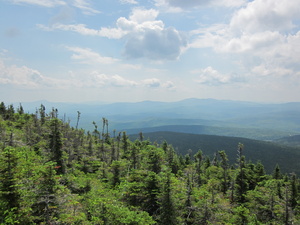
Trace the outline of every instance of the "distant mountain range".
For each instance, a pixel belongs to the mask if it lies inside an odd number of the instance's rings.
[[[147,101],[132,103],[128,102],[116,103],[85,103],[81,104],[65,103],[57,103],[42,101],[27,103],[21,103],[26,111],[34,112],[42,103],[46,108],[46,110],[51,111],[52,107],[57,108],[61,118],[70,119],[71,125],[75,125],[77,118],[77,111],[81,112],[79,126],[87,130],[94,130],[92,122],[95,121],[101,128],[102,121],[102,117],[108,118],[110,130],[125,131],[132,134],[138,131],[148,132],[159,131],[170,131],[187,133],[204,134],[227,136],[237,136],[257,139],[262,140],[273,140],[292,135],[300,134],[300,102],[276,104],[268,104],[249,102],[208,99],[187,99],[182,101],[172,102],[163,102]]]

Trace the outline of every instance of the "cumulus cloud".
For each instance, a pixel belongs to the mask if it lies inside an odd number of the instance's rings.
[[[11,85],[27,89],[51,88],[60,89],[64,89],[73,87],[82,88],[97,88],[106,86],[125,87],[130,87],[137,86],[138,82],[127,79],[119,75],[108,75],[100,73],[95,71],[83,77],[81,76],[77,76],[73,73],[68,79],[64,79],[52,78],[44,75],[37,70],[24,66],[20,66],[12,65],[10,66],[6,65],[4,61],[0,59],[0,84]]]
[[[235,75],[233,75],[223,74],[213,68],[209,66],[209,67],[203,69],[192,71],[192,73],[198,75],[198,77],[196,80],[197,83],[211,85],[211,86],[215,86],[229,83],[234,82],[238,82],[242,80]]]
[[[97,71],[93,71],[91,74],[84,78],[85,79],[81,82],[83,87],[93,87],[95,88],[107,86],[124,87],[132,87],[137,85],[137,82],[127,79],[119,75],[109,75],[101,73],[100,73]]]
[[[171,27],[165,28],[163,22],[156,19],[158,15],[158,11],[151,9],[152,10],[135,9],[130,16],[129,19],[123,18],[118,19],[118,25],[124,30],[131,30],[128,32],[127,39],[124,51],[124,55],[129,58],[140,58],[145,57],[154,60],[173,60],[178,58],[183,48],[187,43],[185,36],[175,29]]]
[[[11,85],[27,89],[45,88],[52,87],[62,88],[69,82],[65,81],[47,77],[42,74],[37,70],[24,66],[10,65],[6,65],[4,61],[0,58],[0,84]]]
[[[249,34],[245,33],[242,35],[237,37],[233,37],[230,39],[223,43],[215,49],[216,51],[225,52],[241,53],[254,50],[256,51],[261,50],[265,50],[279,43],[282,43],[285,39],[283,35],[276,31],[272,32],[273,31],[263,31],[265,32],[261,32]]]
[[[241,52],[258,48],[272,46],[279,43],[284,42],[287,37],[293,36],[292,30],[295,26],[292,21],[300,18],[300,6],[296,0],[255,0],[248,3],[247,6],[236,11],[232,17],[229,24],[216,24],[210,27],[193,31],[192,34],[199,34],[199,38],[190,45],[193,47],[213,47],[216,51],[233,52]]]
[[[173,90],[177,88],[176,87],[172,81],[169,81],[163,82],[159,79],[155,78],[148,78],[150,79],[146,79],[141,81],[141,85],[149,88],[161,88],[169,90]]]
[[[119,87],[128,86],[136,86],[137,84],[137,82],[130,80],[124,78],[119,75],[113,75],[110,80],[111,85]]]
[[[8,65],[3,58],[6,54],[4,51],[0,53],[0,85],[8,85],[23,89],[43,89],[47,89],[64,90],[74,88],[78,88],[82,89],[89,88],[135,88],[139,89],[152,88],[158,89],[173,90],[175,89],[175,85],[170,81],[164,82],[156,78],[151,78],[143,80],[133,80],[117,74],[111,75],[102,73],[98,71],[86,72],[79,72],[69,71],[68,76],[61,78],[55,78],[48,76],[46,76],[39,71],[26,66]]]
[[[119,18],[116,23],[116,27],[112,28],[103,27],[99,30],[88,28],[83,24],[67,25],[58,23],[48,27],[40,24],[36,26],[46,31],[60,30],[73,31],[85,35],[98,36],[116,39],[124,38],[125,42],[124,56],[128,58],[147,58],[153,60],[174,60],[178,58],[187,43],[186,37],[179,31],[172,27],[165,28],[163,21],[157,19],[159,11],[153,9],[145,10],[146,9],[134,8],[128,19],[124,17]]]
[[[61,0],[12,0],[13,3],[18,4],[28,4],[41,6],[46,7],[53,7],[62,5],[66,5],[66,2]]]
[[[171,81],[168,81],[164,83],[163,82],[162,87],[163,87],[169,90],[175,90],[176,88],[175,84]]]
[[[153,88],[160,87],[161,85],[161,81],[159,79],[155,78],[150,78],[152,79],[146,79],[141,82],[145,85],[145,86]]]
[[[286,31],[291,29],[296,26],[292,23],[294,19],[300,18],[300,5],[298,0],[255,0],[248,3],[246,7],[241,9],[235,13],[231,20],[230,25],[230,29],[240,32],[261,32],[266,30],[273,31]]]
[[[300,32],[295,32],[297,28],[294,21],[298,21],[300,17],[300,6],[298,0],[255,0],[250,2],[244,7],[237,10],[232,17],[229,24],[217,24],[206,29],[204,28],[195,31],[191,34],[198,36],[190,45],[190,47],[201,48],[212,47],[216,53],[227,53],[239,55],[245,68],[250,69],[255,76],[259,70],[263,74],[268,74],[279,75],[288,71],[296,71],[300,69],[296,59],[300,52]],[[260,68],[272,68],[278,68],[275,70],[263,70]],[[252,56],[252,65],[248,62]]]
[[[148,58],[154,60],[159,60],[164,59],[173,60],[178,58],[182,50],[182,47],[186,45],[186,41],[180,35],[176,29],[172,28],[169,28],[161,30],[153,30],[149,29],[142,33],[141,34],[133,35],[129,38],[126,44],[124,53],[126,57],[133,58],[139,58],[143,57]]]
[[[106,57],[102,56],[98,53],[95,52],[88,48],[72,47],[66,47],[68,50],[74,53],[71,58],[75,60],[77,60],[81,63],[86,64],[111,64],[116,62],[119,60],[110,57]]]

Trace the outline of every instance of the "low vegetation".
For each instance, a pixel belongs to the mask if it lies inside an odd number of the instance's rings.
[[[166,142],[159,144],[152,144],[140,134],[136,140],[130,141],[126,133],[108,132],[109,121],[103,117],[100,126],[93,121],[94,130],[89,132],[79,129],[80,117],[79,111],[75,127],[71,127],[65,119],[61,119],[56,108],[48,113],[42,104],[35,114],[25,114],[21,105],[15,110],[13,106],[0,103],[0,224],[121,224],[188,224],[300,224],[299,200],[300,182],[295,173],[284,174],[278,165],[267,175],[263,164],[259,162],[255,163],[248,161],[244,154],[245,145],[236,142],[236,161],[230,164],[225,151],[218,150],[211,159],[200,150],[194,153],[190,152],[183,156],[176,153],[173,147]]]

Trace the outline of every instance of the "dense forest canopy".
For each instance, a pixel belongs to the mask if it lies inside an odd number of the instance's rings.
[[[267,174],[262,163],[248,161],[244,154],[245,145],[236,142],[236,163],[229,164],[226,152],[220,150],[211,159],[200,150],[194,154],[178,155],[172,146],[166,142],[159,144],[145,140],[141,132],[136,141],[131,141],[125,132],[109,132],[109,121],[105,118],[99,119],[101,123],[93,122],[94,130],[85,132],[77,127],[81,120],[79,111],[75,127],[71,127],[65,118],[60,118],[57,108],[48,112],[42,104],[34,114],[26,114],[21,104],[16,110],[12,104],[7,106],[2,101],[0,110],[0,224],[132,224],[188,224],[300,224],[299,200],[300,182],[295,173],[285,174],[277,164],[272,173]]]
[[[262,162],[267,173],[272,173],[277,163],[283,173],[293,173],[300,174],[300,166],[299,162],[300,156],[300,148],[296,146],[291,146],[273,141],[263,141],[239,137],[231,137],[215,135],[197,134],[173,132],[162,131],[158,132],[143,133],[145,139],[148,139],[152,142],[156,142],[160,144],[166,141],[173,146],[178,154],[184,155],[190,152],[193,156],[200,148],[204,154],[212,159],[219,150],[224,150],[228,156],[229,164],[234,164],[236,161],[236,149],[237,143],[243,143],[245,147],[244,146],[243,154],[247,159],[249,161],[255,162],[260,161]],[[137,134],[128,135],[132,141],[136,140],[139,135]],[[287,144],[294,143],[289,139],[285,139]]]

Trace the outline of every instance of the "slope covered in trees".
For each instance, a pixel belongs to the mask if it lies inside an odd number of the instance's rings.
[[[275,142],[287,145],[289,146],[300,147],[300,135],[292,135],[285,137],[275,140]]]
[[[0,224],[142,224],[292,224],[300,223],[299,200],[299,180],[295,174],[283,174],[277,165],[272,174],[266,174],[262,163],[250,163],[245,157],[243,144],[236,143],[236,163],[229,164],[225,150],[217,152],[218,157],[210,159],[200,151],[180,157],[166,141],[160,145],[152,144],[144,139],[142,133],[136,141],[130,141],[126,133],[108,132],[109,121],[103,117],[100,123],[93,122],[94,130],[89,132],[69,126],[54,108],[49,114],[43,105],[33,114],[25,114],[21,105],[18,109],[1,103],[0,110]],[[77,124],[80,123],[80,115],[78,111]]]
[[[195,154],[200,148],[203,152],[203,153],[211,158],[220,150],[224,150],[228,156],[229,162],[232,165],[236,159],[236,145],[240,142],[245,145],[244,154],[248,161],[252,161],[254,162],[261,161],[264,165],[266,171],[270,173],[274,168],[278,164],[283,172],[288,173],[294,172],[299,175],[300,173],[300,166],[299,162],[300,156],[300,148],[282,145],[276,142],[269,142],[250,139],[246,138],[209,135],[205,135],[171,132],[152,132],[148,133],[144,133],[144,137],[152,142],[156,142],[160,144],[166,141],[174,147],[177,153],[184,155],[190,151]],[[135,140],[139,135],[130,135],[131,140]]]

